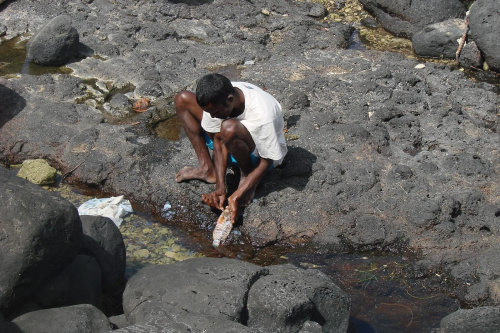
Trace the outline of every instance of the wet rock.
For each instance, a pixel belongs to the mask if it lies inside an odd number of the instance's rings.
[[[42,65],[60,66],[65,64],[75,55],[77,45],[79,41],[79,35],[76,29],[72,25],[70,16],[61,15],[54,18],[30,39],[27,46],[27,57],[36,63]]]
[[[476,68],[482,68],[483,61],[483,57],[477,45],[474,41],[469,42],[463,47],[459,56],[459,62],[462,67],[467,69]]]
[[[72,261],[82,243],[82,234],[81,223],[75,207],[58,196],[11,174],[5,168],[0,168],[0,199],[3,203],[0,207],[2,211],[0,215],[1,232],[0,237],[0,250],[2,261],[2,274],[0,278],[0,309],[7,312],[12,311],[14,307],[32,295],[48,277],[55,274]]]
[[[362,0],[360,1],[368,12],[375,17],[382,27],[397,36],[409,38],[411,39],[414,33],[425,27],[427,25],[455,18],[463,18],[465,15],[465,9],[460,0],[442,0],[429,2],[424,0],[412,1],[408,0],[400,1],[388,0],[390,1],[380,0]]]
[[[500,72],[500,36],[495,32],[500,30],[500,12],[498,8],[498,3],[494,0],[479,0],[474,2],[474,3],[470,10],[469,21],[470,35],[481,51],[488,65],[492,70]]]
[[[114,291],[124,282],[125,276],[126,257],[125,246],[122,236],[117,226],[108,218],[96,216],[81,216],[82,226],[84,235],[83,238],[83,246],[81,252],[89,254],[96,258],[102,271],[102,291]]]
[[[304,270],[291,265],[268,266],[269,274],[258,279],[252,286],[248,295],[248,326],[259,332],[275,332],[279,331],[290,332],[295,332],[302,328],[306,322],[313,321],[321,318],[322,330],[330,332],[345,332],[348,326],[350,310],[350,298],[326,276],[317,270]]]
[[[91,333],[106,332],[111,329],[111,325],[105,315],[92,305],[84,304],[74,306],[50,309],[36,311],[28,313],[16,318],[12,322],[23,332],[50,332],[73,333]]]
[[[57,170],[51,166],[49,164],[46,160],[40,159],[34,160],[27,160],[23,162],[22,166],[17,175],[18,177],[23,178],[35,184],[40,185],[51,185],[55,183],[57,174]]]
[[[446,333],[453,333],[480,332],[491,333],[500,331],[500,308],[496,307],[481,307],[473,309],[463,309],[456,311],[442,319],[440,324],[441,332]]]
[[[429,25],[414,34],[412,38],[412,42],[414,53],[420,56],[450,59],[455,59],[457,50],[459,45],[457,40],[461,38],[464,32],[465,27],[465,23],[463,19],[453,19]]]

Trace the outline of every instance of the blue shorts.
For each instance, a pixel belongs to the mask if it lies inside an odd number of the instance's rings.
[[[213,150],[213,143],[212,139],[208,136],[206,132],[204,130],[204,135],[207,147],[211,150]],[[259,163],[260,159],[261,158],[256,156],[252,153],[250,153],[250,156],[251,162],[254,167]],[[229,155],[229,159],[233,165],[238,166],[238,164],[234,157],[230,154]],[[273,164],[272,163],[270,169],[274,168],[273,167]]]

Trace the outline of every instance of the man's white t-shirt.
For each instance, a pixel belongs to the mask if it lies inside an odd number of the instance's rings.
[[[287,152],[286,142],[283,131],[284,123],[282,111],[280,103],[271,95],[260,88],[252,84],[244,82],[232,82],[233,87],[239,88],[243,92],[245,100],[245,108],[243,113],[234,119],[240,121],[249,131],[256,146],[256,150],[252,153],[256,156],[260,156],[274,161],[274,166],[281,164]],[[203,129],[207,132],[212,133],[219,133],[223,119],[214,118],[207,112],[203,111],[203,115],[201,124]]]

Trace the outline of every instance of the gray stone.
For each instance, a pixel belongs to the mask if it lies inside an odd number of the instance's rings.
[[[467,333],[472,332],[495,333],[500,331],[500,307],[479,307],[474,309],[462,309],[452,313],[441,320],[440,327],[442,333]]]
[[[50,309],[36,311],[28,313],[16,318],[12,321],[22,332],[27,333],[55,332],[66,333],[95,333],[108,332],[111,328],[109,321],[103,313],[95,307],[87,304]]]
[[[455,59],[457,50],[459,46],[457,39],[461,38],[464,32],[465,27],[465,23],[463,19],[452,19],[445,21],[432,24],[425,27],[413,35],[412,42],[414,52],[419,56],[450,59]]]
[[[268,266],[269,275],[259,278],[252,286],[248,295],[248,326],[259,332],[298,332],[303,326],[306,321],[321,320],[322,329],[326,332],[346,332],[348,327],[350,311],[350,298],[325,275],[317,270],[304,270],[291,265]]]
[[[465,17],[465,9],[460,0],[438,0],[429,2],[430,1],[424,0],[360,0],[366,10],[371,14],[379,21],[383,28],[395,35],[412,39],[413,34],[430,24],[441,22],[449,19]]]
[[[82,251],[96,258],[102,271],[102,283],[103,291],[113,291],[123,284],[125,279],[126,255],[125,245],[121,233],[116,225],[108,218],[96,216],[89,216],[85,215],[80,217],[82,222],[83,232],[84,234]]]
[[[76,52],[76,48],[79,41],[79,35],[76,29],[71,24],[71,17],[63,15],[54,18],[30,39],[27,46],[27,57],[36,63],[42,65],[46,65],[57,66],[66,64],[74,55]]]
[[[144,268],[133,276],[128,282],[123,297],[123,307],[129,324],[140,324],[153,317],[158,311],[150,308],[148,302],[161,306],[165,305],[190,312],[208,315],[239,322],[243,320],[247,291],[254,281],[260,276],[267,273],[267,269],[261,268],[255,265],[232,259],[196,258],[164,266],[152,266]]]
[[[92,257],[84,255],[77,255],[74,261],[69,265],[57,276],[47,281],[40,289],[37,293],[37,303],[41,305],[45,308],[53,307],[68,306],[80,304],[90,304],[95,306],[99,306],[101,293],[101,279],[102,272],[96,259]]]
[[[4,168],[0,168],[0,200],[3,204],[0,207],[0,266],[2,270],[0,277],[0,308],[7,313],[13,310],[14,306],[25,300],[33,294],[48,277],[55,274],[72,261],[82,243],[82,227],[76,208],[61,197],[27,181],[15,176]]]
[[[474,2],[470,10],[469,21],[470,35],[481,51],[490,69],[496,71],[500,72],[500,37],[498,33],[500,30],[500,12],[497,0],[479,0]]]
[[[477,45],[473,40],[464,45],[459,56],[459,62],[461,67],[468,69],[474,68],[475,69],[481,69],[483,65],[483,57]]]

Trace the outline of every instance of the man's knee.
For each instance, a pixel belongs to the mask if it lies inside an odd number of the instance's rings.
[[[222,122],[220,130],[220,135],[224,142],[228,143],[234,139],[238,133],[238,125],[242,126],[239,122],[233,119],[227,119]]]
[[[253,140],[250,134],[246,128],[243,124],[237,120],[233,119],[227,119],[222,122],[220,132],[221,137],[224,142],[229,145],[236,139],[240,140],[246,143],[249,147],[253,145]]]
[[[186,111],[193,102],[196,102],[195,97],[195,96],[192,92],[186,91],[182,91],[178,93],[177,93],[174,100],[176,112],[179,114],[180,113]]]

